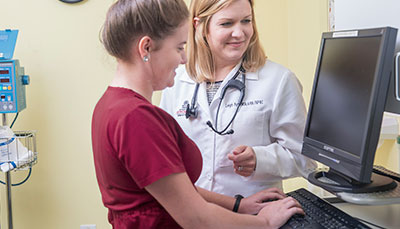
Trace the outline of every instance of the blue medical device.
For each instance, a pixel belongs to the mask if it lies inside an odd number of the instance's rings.
[[[24,67],[21,67],[18,60],[12,60],[13,56],[16,42],[18,34],[18,30],[13,30],[7,29],[5,30],[0,30],[0,113],[17,113],[26,108],[26,102],[25,85],[29,85],[29,76],[24,74]]]

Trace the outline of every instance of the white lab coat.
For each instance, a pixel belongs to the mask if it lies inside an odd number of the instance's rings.
[[[206,122],[210,120],[215,125],[216,110],[220,101],[219,97],[221,90],[228,80],[232,78],[238,69],[239,65],[232,70],[222,83],[210,105],[207,103],[206,83],[202,83],[199,87],[197,99],[198,115],[196,119],[185,119],[186,105],[191,103],[196,83],[187,75],[184,65],[178,68],[174,86],[163,91],[160,107],[164,109],[176,119],[185,132],[197,145],[202,153],[203,161],[202,171],[196,185],[211,191],[231,196],[240,194],[246,197],[266,188],[275,187],[282,188],[282,179],[297,176],[305,176],[316,167],[316,163],[300,154],[302,144],[306,113],[302,92],[302,86],[294,74],[283,66],[268,60],[265,65],[256,72],[246,72],[245,86],[245,97],[239,111],[230,128],[234,129],[234,134],[221,136],[212,131]],[[228,159],[227,155],[240,145],[252,146],[255,152],[257,160],[256,170],[251,176],[246,178],[234,173],[233,162]],[[218,130],[222,130],[231,119],[238,103],[240,92],[234,89],[228,89],[222,102],[218,118]],[[236,78],[242,81],[242,74]]]

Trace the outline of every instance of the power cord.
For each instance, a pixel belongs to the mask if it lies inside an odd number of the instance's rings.
[[[17,112],[10,126],[10,130],[12,128],[19,114],[19,112]]]
[[[24,184],[29,178],[31,174],[32,170],[32,168],[29,168],[29,170],[28,174],[24,180],[20,182],[15,184],[11,184],[11,186],[18,186]],[[0,180],[0,183],[4,185],[6,184],[6,183]]]

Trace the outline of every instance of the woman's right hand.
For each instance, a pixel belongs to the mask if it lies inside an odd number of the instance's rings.
[[[254,214],[258,214],[259,211],[268,204],[267,202],[275,200],[283,199],[287,196],[280,189],[276,188],[270,188],[263,190],[241,200],[238,213]]]
[[[268,228],[279,228],[283,225],[295,214],[300,214],[304,215],[305,214],[298,201],[291,197],[286,197],[286,198],[270,202],[260,211],[257,217],[261,217],[267,222]]]

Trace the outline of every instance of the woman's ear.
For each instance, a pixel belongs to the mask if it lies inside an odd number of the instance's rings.
[[[145,36],[141,38],[138,43],[138,51],[141,58],[146,62],[147,62],[149,57],[152,43],[152,39],[149,36]]]
[[[195,29],[196,29],[199,23],[199,19],[200,20],[198,17],[194,17],[193,20],[193,25]]]

